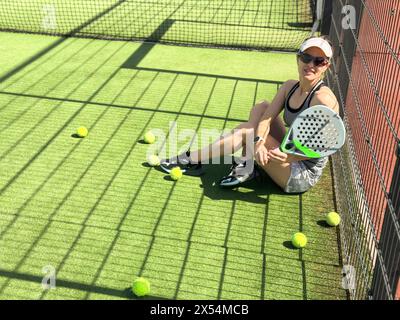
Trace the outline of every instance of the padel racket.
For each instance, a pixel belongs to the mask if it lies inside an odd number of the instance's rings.
[[[299,114],[292,124],[281,144],[281,151],[290,154],[311,158],[319,158],[328,156],[333,154],[341,148],[345,141],[346,131],[342,120],[336,112],[326,106],[318,105],[306,109]]]

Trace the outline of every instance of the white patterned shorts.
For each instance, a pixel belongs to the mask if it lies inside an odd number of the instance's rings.
[[[308,168],[301,160],[297,162],[292,162],[290,166],[291,168],[291,173],[288,181],[284,189],[285,193],[301,193],[306,191],[315,186],[321,177],[322,173],[323,167],[319,167],[315,168],[314,172]]]

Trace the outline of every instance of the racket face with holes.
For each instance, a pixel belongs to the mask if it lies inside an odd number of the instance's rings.
[[[339,150],[343,145],[345,141],[346,131],[342,120],[336,112],[326,106],[320,105],[308,108],[300,113],[291,126],[281,144],[281,150],[286,153],[311,158],[316,158],[325,157],[333,154]]]

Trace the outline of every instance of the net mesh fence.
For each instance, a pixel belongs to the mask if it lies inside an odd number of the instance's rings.
[[[399,277],[400,273],[400,228],[399,224],[400,210],[399,164],[400,154],[400,92],[398,84],[400,79],[400,39],[398,33],[400,25],[400,2],[392,0],[385,1],[369,0],[334,0],[332,7],[330,37],[336,50],[331,72],[327,77],[327,81],[339,100],[346,124],[347,134],[347,142],[342,150],[333,156],[337,206],[343,218],[340,229],[340,233],[344,264],[344,283],[352,299],[400,299]]]

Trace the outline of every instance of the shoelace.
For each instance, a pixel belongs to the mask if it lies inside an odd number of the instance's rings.
[[[257,182],[261,182],[261,183],[265,181],[265,178],[260,167],[256,164],[258,163],[254,163],[254,165],[253,172],[250,174],[254,174],[254,177]],[[243,174],[237,174],[237,169],[244,168],[246,167],[246,161],[242,163],[238,163],[234,162],[234,163],[231,167],[231,171],[233,175],[238,176],[243,176]]]

